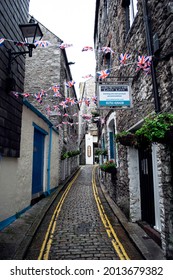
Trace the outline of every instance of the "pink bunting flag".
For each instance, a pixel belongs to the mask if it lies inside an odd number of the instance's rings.
[[[68,117],[70,116],[66,113],[62,116],[67,117]]]
[[[23,93],[22,96],[24,96],[26,98],[30,96],[30,94],[28,93]]]
[[[0,38],[0,45],[4,43],[3,42],[6,40],[4,38]]]
[[[137,68],[136,71],[140,71],[141,69],[145,71],[147,75],[148,74],[150,73],[151,63],[152,57],[150,56],[138,56]]]
[[[57,46],[61,49],[63,49],[73,46],[72,44],[62,43],[61,44]]]
[[[62,101],[62,102],[58,104],[64,108],[69,107],[66,105],[66,101]]]
[[[62,97],[61,93],[59,92],[54,92],[56,93],[52,96],[55,97]]]
[[[109,47],[103,47],[102,46],[101,51],[106,54],[108,53],[110,53],[114,54],[115,52]]]
[[[83,113],[82,118],[86,120],[89,120],[93,117],[90,115],[84,114]]]
[[[85,104],[89,107],[90,103],[90,99],[89,98],[85,98],[84,100]]]
[[[90,74],[89,74],[85,76],[83,76],[81,77],[85,79],[89,78],[94,77]]]
[[[67,97],[65,100],[66,103],[69,103],[71,99],[72,98]]]
[[[92,100],[94,103],[95,105],[97,102],[97,96],[93,96],[92,99]]]
[[[22,46],[20,47],[27,46],[29,45],[29,43],[23,42],[15,42],[13,43],[17,46]]]
[[[104,80],[103,79],[107,78],[110,73],[110,70],[108,69],[106,70],[102,70],[99,72],[97,72],[97,76],[98,75],[100,80]]]
[[[59,85],[55,85],[50,88],[55,92],[59,92],[60,88],[60,86]]]
[[[84,46],[86,47],[83,47],[82,51],[89,51],[87,50],[93,51],[93,48],[89,46]]]
[[[76,104],[76,103],[75,99],[71,99],[70,101],[71,105],[72,106]]]
[[[55,111],[59,111],[59,105],[55,105],[53,106]]]
[[[120,63],[123,65],[125,65],[127,60],[128,59],[132,56],[131,55],[126,53],[124,54],[120,54]]]
[[[37,46],[42,47],[47,47],[51,45],[52,44],[48,41],[44,41],[40,40],[41,41],[37,41],[33,44],[37,47]]]
[[[71,81],[66,82],[66,86],[70,88],[74,86],[75,82],[73,80]]]

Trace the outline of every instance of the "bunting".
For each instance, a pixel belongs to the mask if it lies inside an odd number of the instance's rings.
[[[41,41],[37,41],[33,44],[37,47],[38,46],[43,48],[48,47],[52,44],[48,41],[44,41],[40,40]]]
[[[126,53],[124,54],[120,54],[120,63],[123,65],[125,65],[127,60],[131,57],[131,55]]]
[[[97,74],[100,80],[102,80],[106,78],[107,78],[110,73],[110,70],[108,69],[104,70],[99,71],[101,72],[97,72]]]
[[[133,64],[137,66],[135,72],[142,70],[147,74],[150,74],[151,70],[151,64],[152,56],[148,56],[142,55],[143,56],[138,56],[137,61],[132,62],[127,64],[127,60],[131,59],[131,54],[129,54],[125,52],[124,55],[122,52],[119,56],[119,66],[124,66],[133,65]],[[29,44],[25,42],[17,42],[13,40],[4,38],[0,38],[0,46],[6,41],[14,43],[17,46],[21,47],[25,46],[28,46]],[[53,46],[50,41],[44,40],[39,40],[41,41],[37,41],[34,43],[37,48],[38,46],[43,48],[48,47],[52,45]],[[115,51],[110,47],[106,46],[99,48],[98,52],[102,52],[105,54],[110,53],[115,55]],[[98,71],[97,75],[99,75],[99,79],[104,79],[108,76],[109,72],[110,68],[109,70],[101,70],[100,73]],[[65,43],[61,43],[55,46],[59,47],[57,48],[64,49],[73,46],[72,44]],[[82,52],[87,51],[94,51],[93,47],[89,46],[85,46],[82,48]],[[81,78],[89,78],[93,76],[89,74],[89,75],[84,76]],[[68,82],[66,86],[71,87],[69,82],[69,85]],[[117,68],[118,66],[114,67]]]
[[[2,45],[5,40],[4,38],[0,38],[0,45]]]
[[[89,46],[86,46],[82,48],[82,52],[85,51],[89,51],[87,50],[93,51],[93,48]]]
[[[72,44],[62,43],[61,44],[57,46],[61,49],[63,49],[73,46]]]
[[[73,81],[69,81],[65,83],[66,86],[70,88],[74,86],[75,82],[72,80]]]

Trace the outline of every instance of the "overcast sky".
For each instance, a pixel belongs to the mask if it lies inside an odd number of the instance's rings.
[[[62,40],[66,43],[73,44],[73,47],[66,49],[68,61],[75,62],[75,65],[70,66],[72,74],[74,80],[78,83],[85,80],[81,77],[89,74],[95,75],[95,59],[94,52],[90,51],[84,52],[81,51],[84,46],[90,46],[94,47],[94,43],[93,39],[94,35],[95,1],[96,0],[50,0],[46,1],[40,0],[30,0],[30,8],[29,13],[36,19]]]

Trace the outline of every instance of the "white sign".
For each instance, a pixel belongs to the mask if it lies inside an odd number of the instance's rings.
[[[129,85],[125,84],[118,84],[116,85],[99,85],[99,106],[102,107],[131,107],[130,93],[130,89]]]

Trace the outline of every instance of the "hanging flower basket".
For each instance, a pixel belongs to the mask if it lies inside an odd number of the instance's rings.
[[[142,138],[142,137],[147,139],[149,143],[156,142],[166,144],[167,142],[171,142],[171,140],[169,140],[173,137],[171,136],[173,124],[173,114],[165,113],[161,113],[163,114],[153,115],[152,115],[146,118],[141,128],[136,131],[135,134],[137,135],[138,139]],[[167,135],[171,134],[170,135],[170,136]]]
[[[105,172],[113,174],[114,173],[116,173],[116,165],[113,160],[109,160],[111,161],[108,161],[104,163],[101,165],[100,164],[100,169]]]
[[[114,137],[116,137],[116,141],[120,143],[121,145],[128,146],[136,146],[137,144],[137,139],[135,134],[128,132],[123,132],[118,134]]]

